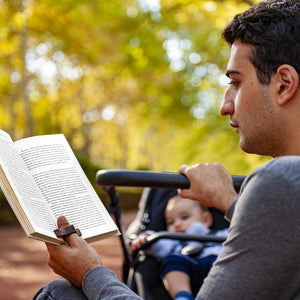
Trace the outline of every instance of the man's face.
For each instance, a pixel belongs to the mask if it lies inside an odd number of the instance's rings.
[[[230,80],[230,86],[226,91],[220,112],[223,116],[230,115],[230,124],[240,136],[240,147],[246,152],[259,154],[276,156],[277,148],[280,143],[279,138],[280,134],[278,134],[280,119],[279,113],[275,104],[272,98],[272,92],[274,89],[272,82],[268,85],[264,85],[260,84],[257,78],[256,70],[248,58],[253,47],[249,44],[244,44],[236,40],[231,49],[231,53],[226,73]]]

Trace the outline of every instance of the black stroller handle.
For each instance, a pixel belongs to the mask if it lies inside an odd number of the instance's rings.
[[[107,170],[99,170],[96,175],[96,181],[99,186],[106,187],[118,186],[135,187],[165,188],[178,188],[187,189],[190,187],[190,183],[188,179],[185,175],[179,173],[173,172],[160,172],[148,171],[124,170],[111,169]],[[238,192],[246,176],[234,175],[232,177],[235,190]]]

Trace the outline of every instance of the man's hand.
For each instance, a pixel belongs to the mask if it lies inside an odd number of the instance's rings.
[[[230,174],[218,163],[210,164],[202,164],[201,163],[191,166],[183,165],[180,167],[179,172],[187,176],[190,182],[190,189],[183,189],[179,190],[179,195],[184,198],[189,198],[195,200],[208,207],[214,207],[224,212],[228,209],[230,205],[234,202],[238,195],[235,190],[233,184],[232,178]]]
[[[46,244],[49,254],[48,263],[55,273],[65,278],[75,285],[81,288],[82,281],[86,273],[90,270],[98,266],[102,266],[102,262],[100,257],[96,251],[81,238],[76,234],[71,234],[64,239],[68,243],[58,246],[53,244],[47,243]],[[64,216],[58,218],[57,223],[59,228],[65,227],[70,225]]]

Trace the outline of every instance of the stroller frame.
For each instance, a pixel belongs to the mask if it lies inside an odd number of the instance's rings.
[[[96,175],[96,182],[108,195],[110,213],[113,215],[117,226],[121,234],[120,239],[122,250],[124,256],[123,271],[123,282],[127,284],[132,290],[136,285],[134,275],[134,258],[129,248],[130,240],[127,234],[125,225],[122,218],[119,196],[116,190],[116,186],[131,187],[144,187],[153,188],[176,189],[180,188],[183,189],[189,188],[190,184],[188,179],[185,175],[173,172],[134,171],[124,170],[110,170],[99,170]],[[159,239],[164,238],[182,240],[192,240],[202,242],[224,242],[224,237],[208,235],[199,236],[175,233],[172,234],[165,231],[161,231],[149,236],[146,243],[142,248],[147,248],[148,247]],[[232,177],[235,190],[238,192],[246,176],[241,176],[233,175]]]

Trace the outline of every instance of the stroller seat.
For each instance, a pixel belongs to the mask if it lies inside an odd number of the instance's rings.
[[[152,230],[158,233],[148,237],[149,242],[148,246],[159,238],[165,238],[180,239],[187,238],[187,234],[174,234],[166,233],[166,224],[164,214],[165,207],[169,199],[177,194],[177,189],[149,188],[144,188],[139,204],[139,209],[136,217],[127,230],[127,235],[130,237],[134,237],[146,230]],[[161,299],[171,299],[165,289],[162,281],[159,275],[160,263],[152,256],[140,254],[135,258],[134,267],[134,279],[131,283],[131,289],[135,290],[139,295],[148,300]],[[213,217],[213,225],[209,228],[213,231],[224,229],[229,227],[229,222],[225,220],[223,213],[215,209],[209,209]],[[191,240],[196,240],[196,236],[190,236]],[[223,237],[216,241],[224,242],[224,238]],[[200,241],[204,242],[203,237],[201,237]]]

